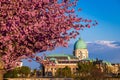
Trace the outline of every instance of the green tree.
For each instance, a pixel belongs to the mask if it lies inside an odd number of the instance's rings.
[[[72,74],[71,69],[70,67],[66,66],[64,66],[66,67],[62,69],[63,71],[64,78],[65,77],[71,77]]]
[[[75,78],[77,80],[81,79],[82,80],[96,80],[103,79],[104,75],[104,73],[100,71],[102,70],[96,66],[97,65],[92,63],[94,62],[86,62],[84,63],[80,62],[76,65],[78,66],[77,70],[77,74]]]
[[[60,67],[59,69],[57,69],[55,76],[58,77],[62,77],[62,71]]]
[[[64,77],[68,78],[72,76],[71,68],[67,66],[65,66],[65,67],[61,69],[62,68],[57,69],[56,73],[56,77]]]
[[[78,67],[77,72],[80,77],[80,75],[84,76],[89,75],[92,69],[95,67],[92,62],[88,62],[82,63],[81,62],[77,64]]]
[[[86,27],[90,28],[90,26],[94,26],[97,24],[96,20],[94,24],[90,23],[93,21],[91,20],[81,18],[83,17],[78,17],[75,13],[77,9],[74,10],[74,6],[76,6],[77,0],[0,0],[0,57],[2,62],[4,63],[3,70],[9,70],[14,68],[18,65],[20,64],[15,63],[21,61],[21,59],[29,58],[33,58],[34,59],[37,55],[38,53],[49,50],[52,50],[59,46],[62,46],[67,47],[68,45],[68,41],[73,38],[76,38],[77,35],[79,35],[79,30],[81,30]],[[40,59],[39,59],[41,64],[43,61]],[[4,74],[1,71],[0,75]],[[2,80],[2,76],[0,76],[0,79]]]
[[[31,69],[27,66],[22,66],[21,68],[20,66],[19,73],[21,76],[22,77],[28,77],[29,73],[30,75]]]
[[[23,67],[19,67],[12,70],[8,71],[4,74],[4,78],[13,78],[24,77],[28,77],[28,76],[30,73],[31,69],[27,66],[21,66]]]
[[[8,71],[4,74],[4,78],[18,78],[19,76],[18,77],[19,73],[19,72],[17,68],[14,69],[9,71]]]

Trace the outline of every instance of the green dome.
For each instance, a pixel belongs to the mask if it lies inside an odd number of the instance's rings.
[[[78,42],[77,40],[74,46],[74,50],[79,49],[86,49],[87,47],[86,43],[85,42],[85,41],[80,38],[79,38]]]

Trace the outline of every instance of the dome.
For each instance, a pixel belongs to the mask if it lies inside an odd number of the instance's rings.
[[[77,40],[74,46],[74,50],[79,49],[86,49],[87,47],[86,43],[85,42],[85,41],[80,38],[79,38],[78,42]]]

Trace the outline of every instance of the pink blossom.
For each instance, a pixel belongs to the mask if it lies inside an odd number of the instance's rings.
[[[43,64],[49,64],[49,60],[45,62],[45,61],[41,60],[44,58],[37,57],[35,56],[39,53],[38,52],[48,51],[46,50],[52,50],[56,47],[58,46],[62,46],[67,47],[68,43],[68,41],[72,38],[76,38],[76,37],[78,34],[79,30],[80,30],[86,27],[90,28],[90,24],[92,24],[92,20],[91,20],[80,18],[75,15],[75,11],[73,7],[72,9],[72,6],[75,6],[77,0],[72,1],[66,0],[59,2],[59,0],[9,0],[10,2],[8,5],[8,0],[0,0],[0,12],[1,16],[0,26],[0,51],[1,59],[4,63],[4,69],[8,70],[12,69],[16,66],[17,66],[16,62],[18,62],[22,59],[28,58],[32,58],[32,59],[36,58],[37,61]],[[3,2],[7,5],[1,5],[1,2]],[[95,20],[94,26],[95,25],[98,24]],[[9,9],[12,8],[12,10]],[[87,23],[87,27],[86,25]]]

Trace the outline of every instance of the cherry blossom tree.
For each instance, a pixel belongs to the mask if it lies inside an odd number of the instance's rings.
[[[75,38],[79,33],[78,31],[86,27],[90,28],[91,25],[93,26],[97,24],[95,21],[95,23],[91,23],[92,21],[93,20],[84,19],[81,17],[77,17],[77,15],[75,15],[75,11],[73,6],[76,6],[77,1],[76,0],[72,1],[68,0],[0,0],[0,59],[2,64],[3,62],[3,68],[4,70],[8,70],[13,68],[18,65],[20,65],[16,62],[18,62],[22,59],[27,58],[35,58],[36,54],[39,52],[42,52],[48,50],[52,50],[56,47],[61,46],[65,46],[65,48],[68,44],[68,42],[71,38]],[[39,58],[37,57],[36,57],[37,60]]]

